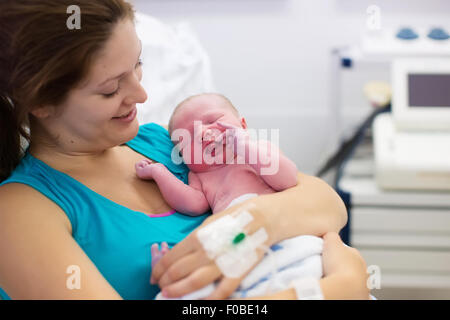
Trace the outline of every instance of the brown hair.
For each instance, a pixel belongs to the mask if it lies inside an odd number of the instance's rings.
[[[127,18],[134,20],[133,6],[124,0],[0,0],[0,7],[0,182],[7,178],[18,164],[22,155],[21,138],[31,141],[27,130],[29,113],[34,106],[59,105],[66,99],[70,91],[82,82],[88,75],[92,62],[110,37],[114,27],[118,22]],[[68,29],[67,21],[71,14],[67,13],[68,7],[77,4],[81,13],[81,29]]]

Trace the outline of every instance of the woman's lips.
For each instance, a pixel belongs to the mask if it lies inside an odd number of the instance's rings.
[[[134,107],[129,113],[121,117],[114,117],[113,120],[115,120],[123,122],[128,122],[132,121],[136,117],[137,111],[136,107]]]

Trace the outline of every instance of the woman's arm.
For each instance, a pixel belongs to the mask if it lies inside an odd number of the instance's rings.
[[[339,231],[345,224],[347,220],[345,207],[339,196],[324,182],[317,178],[299,173],[299,184],[295,187],[277,193],[260,196],[244,202],[212,216],[205,221],[200,228],[225,215],[236,211],[243,206],[248,207],[254,219],[246,228],[246,233],[251,234],[263,226],[267,230],[268,238],[265,244],[269,246],[284,239],[300,235],[312,235],[321,236],[330,231]],[[231,279],[222,277],[222,273],[215,264],[206,255],[196,236],[197,229],[184,240],[176,246],[156,264],[152,274],[153,283],[158,283],[168,297],[177,297],[199,289],[216,280],[223,279],[216,290],[210,297],[214,299],[226,298],[236,289],[243,277]],[[257,250],[260,260],[264,254],[262,250]]]
[[[0,187],[0,285],[12,299],[122,299],[119,295],[104,278],[92,262],[78,245],[72,237],[70,223],[63,211],[54,203],[30,187],[20,184],[13,183]],[[78,283],[70,281],[79,274],[80,288],[71,289],[66,283]],[[70,270],[69,266],[76,266]]]
[[[321,179],[298,172],[298,185],[283,191],[271,194],[266,194],[254,199],[258,213],[266,219],[265,225],[268,230],[272,240],[271,244],[299,235],[309,235],[322,236],[326,233],[332,231],[337,232],[341,230],[347,222],[347,214],[345,206],[338,194],[326,183]]]

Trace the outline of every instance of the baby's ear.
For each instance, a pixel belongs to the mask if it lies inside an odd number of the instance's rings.
[[[243,118],[242,116],[241,121],[242,128],[246,129],[249,127],[247,125],[244,116]]]

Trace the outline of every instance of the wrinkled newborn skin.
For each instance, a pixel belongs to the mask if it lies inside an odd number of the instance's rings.
[[[137,175],[144,179],[154,179],[157,183],[168,204],[178,211],[191,215],[197,215],[202,214],[211,208],[214,213],[225,209],[230,202],[241,195],[248,193],[265,194],[283,190],[297,184],[297,168],[293,162],[280,153],[279,158],[279,171],[272,176],[261,176],[259,172],[262,166],[258,163],[254,164],[236,164],[235,150],[222,146],[223,160],[221,164],[206,164],[203,158],[198,164],[194,163],[194,150],[201,150],[202,156],[209,144],[222,133],[226,130],[221,124],[247,129],[245,119],[241,118],[226,99],[219,95],[207,94],[196,96],[184,102],[182,106],[177,110],[172,120],[172,131],[177,133],[177,129],[186,129],[190,135],[190,153],[186,145],[189,141],[181,141],[179,146],[182,152],[183,159],[191,171],[189,175],[189,186],[184,184],[170,173],[163,165],[143,161],[136,165]],[[201,130],[196,138],[194,136],[194,121],[201,121]],[[227,159],[234,160],[232,164],[226,164]]]

